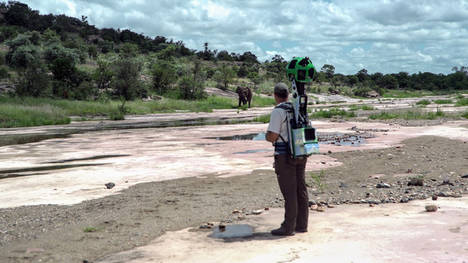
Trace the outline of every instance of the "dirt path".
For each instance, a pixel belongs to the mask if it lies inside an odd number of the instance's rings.
[[[0,262],[82,262],[86,260],[91,262],[112,254],[146,244],[166,231],[198,226],[206,221],[237,220],[238,215],[231,212],[236,209],[248,211],[266,207],[280,207],[282,203],[274,174],[271,170],[256,170],[251,175],[222,178],[208,175],[204,178],[187,178],[168,181],[138,184],[122,191],[118,194],[84,202],[70,206],[46,205],[0,209]],[[380,150],[366,150],[355,152],[332,153],[331,157],[337,158],[344,165],[323,171],[324,175],[318,181],[316,177],[308,176],[309,193],[311,200],[329,204],[399,202],[425,198],[435,194],[441,196],[458,196],[468,193],[468,179],[460,177],[468,173],[468,142],[431,136],[424,136],[404,141],[404,145]],[[411,177],[422,177],[425,186],[407,186]],[[379,183],[388,184],[390,188],[376,188]]]

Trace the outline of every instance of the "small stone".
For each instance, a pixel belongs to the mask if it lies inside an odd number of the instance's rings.
[[[253,213],[251,214],[255,215],[259,215],[263,213],[263,210],[255,210],[251,212]]]
[[[242,212],[240,211],[236,209],[237,210],[233,210],[232,213],[233,214],[238,214]]]
[[[269,207],[265,207],[264,210],[267,211],[269,210]]]
[[[461,176],[461,178],[468,179],[468,174]]]
[[[408,173],[412,173],[414,171],[412,169],[408,169],[407,172]]]
[[[318,206],[316,205],[311,205],[310,208],[312,210],[317,210]]]
[[[411,178],[407,185],[410,186],[422,186],[424,185],[424,181],[423,178]]]
[[[326,207],[331,208],[335,208],[335,206],[330,204]]]
[[[41,253],[45,251],[44,249],[40,248],[28,248],[26,251],[27,254],[36,253]]]
[[[218,228],[220,232],[224,232],[226,230],[226,226],[223,224],[219,224]]]
[[[391,188],[391,186],[389,184],[385,183],[380,183],[376,185],[376,188]]]
[[[111,189],[116,186],[115,185],[115,184],[111,182],[107,183],[105,185],[107,189]]]
[[[342,182],[341,181],[339,186],[340,188],[344,188],[348,187],[348,185]]]
[[[214,225],[215,224],[209,222],[207,223],[206,223],[200,226],[199,228],[202,229],[211,229]]]
[[[426,205],[425,208],[427,212],[436,212],[438,209],[439,208],[435,205]]]
[[[326,162],[325,161],[321,161],[321,164],[326,164]]]
[[[400,203],[408,203],[409,201],[409,199],[407,198],[402,198],[400,201]]]
[[[324,212],[325,210],[323,206],[318,206],[316,210],[318,212]]]
[[[316,205],[317,203],[315,201],[311,200],[308,202],[309,207],[313,206],[311,205]]]
[[[375,205],[373,204],[369,204],[369,207],[375,207]]]
[[[432,198],[432,200],[436,201],[438,198],[438,196],[437,195],[433,195]]]
[[[451,182],[449,181],[451,180],[445,179],[447,180],[443,180],[443,182],[438,186],[448,185],[453,186],[455,185]]]
[[[332,151],[330,150],[329,149],[328,154],[332,154]]]

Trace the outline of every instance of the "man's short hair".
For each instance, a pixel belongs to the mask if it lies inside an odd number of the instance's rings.
[[[288,88],[287,85],[281,82],[279,83],[277,83],[274,88],[274,94],[280,98],[285,99],[287,99],[289,94]]]

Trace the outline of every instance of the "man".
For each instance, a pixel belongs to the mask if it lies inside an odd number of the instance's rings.
[[[308,195],[305,180],[305,174],[306,158],[292,158],[289,153],[287,121],[286,118],[288,113],[281,105],[293,107],[287,102],[289,97],[288,87],[283,83],[277,83],[274,88],[274,97],[277,105],[271,114],[270,121],[267,131],[266,140],[273,143],[275,147],[274,160],[274,166],[280,189],[284,198],[285,204],[285,211],[284,220],[280,228],[270,231],[274,235],[287,236],[292,235],[296,232],[307,232],[308,220]]]

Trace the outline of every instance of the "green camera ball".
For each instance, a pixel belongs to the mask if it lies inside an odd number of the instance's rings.
[[[293,57],[293,59],[289,63],[286,68],[287,72],[287,75],[290,80],[294,79],[297,81],[295,82],[307,83],[312,82],[314,75],[316,71],[314,66],[310,59],[307,57]]]

